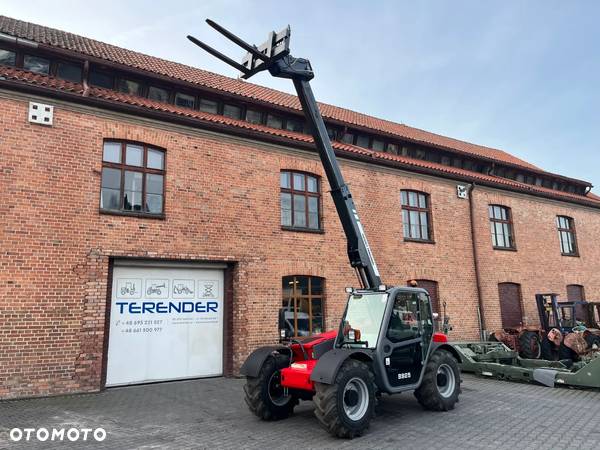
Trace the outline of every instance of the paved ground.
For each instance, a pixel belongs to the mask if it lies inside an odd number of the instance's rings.
[[[109,449],[200,448],[222,449],[227,448],[326,448],[495,449],[598,449],[600,445],[600,392],[548,388],[483,379],[465,375],[460,403],[454,411],[443,413],[431,413],[422,410],[410,393],[383,399],[368,434],[352,441],[336,440],[319,427],[313,415],[311,402],[301,402],[295,415],[286,420],[273,423],[261,422],[249,413],[242,399],[242,380],[218,378],[111,389],[97,394],[4,402],[0,402],[0,448],[105,448]],[[12,427],[81,428],[103,427],[108,432],[105,441],[69,442],[12,442],[7,435]]]

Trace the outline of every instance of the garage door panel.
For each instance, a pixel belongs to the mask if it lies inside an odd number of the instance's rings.
[[[116,266],[113,271],[113,285],[109,339],[107,377],[106,386],[196,377],[221,375],[223,364],[223,271],[214,269],[153,267],[136,267]]]

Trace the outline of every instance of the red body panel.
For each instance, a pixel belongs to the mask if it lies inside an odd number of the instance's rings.
[[[314,359],[313,350],[315,346],[329,340],[336,339],[337,331],[329,331],[324,333],[301,339],[302,344],[307,357],[306,359],[300,345],[296,343],[292,344],[291,347],[293,354],[293,361],[290,367],[281,370],[281,385],[285,387],[310,391],[314,391],[314,384],[310,379],[312,371],[319,360]]]
[[[433,342],[440,343],[447,343],[448,341],[448,339],[446,335],[440,332],[435,332],[433,335],[432,340]]]
[[[281,370],[281,385],[285,387],[290,388],[313,391],[314,389],[314,385],[310,378],[313,368],[317,364],[317,360],[312,359],[307,361],[292,363],[290,367]]]

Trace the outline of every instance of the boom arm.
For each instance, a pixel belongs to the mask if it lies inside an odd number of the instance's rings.
[[[344,180],[327,132],[326,128],[308,80],[293,79],[295,87],[305,115],[308,122],[331,189],[331,194],[347,240],[347,251],[351,266],[357,270],[359,277],[364,288],[377,288],[381,283],[380,275],[362,225],[359,218],[349,187]]]
[[[347,250],[351,266],[356,269],[364,289],[376,289],[381,283],[380,275],[349,189],[344,180],[309,81],[314,77],[309,60],[292,57],[289,53],[290,27],[278,33],[270,33],[267,42],[258,47],[250,45],[212,21],[207,20],[208,24],[248,52],[241,65],[189,35],[190,40],[211,54],[242,72],[242,78],[248,78],[261,70],[268,70],[275,77],[292,79],[331,188],[331,194],[347,240]]]

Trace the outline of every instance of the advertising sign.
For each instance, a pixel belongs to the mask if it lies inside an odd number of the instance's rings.
[[[207,376],[217,376],[222,374],[223,356],[223,271],[214,269],[134,267],[116,266],[113,272],[113,285],[110,320],[107,377],[107,386]]]

